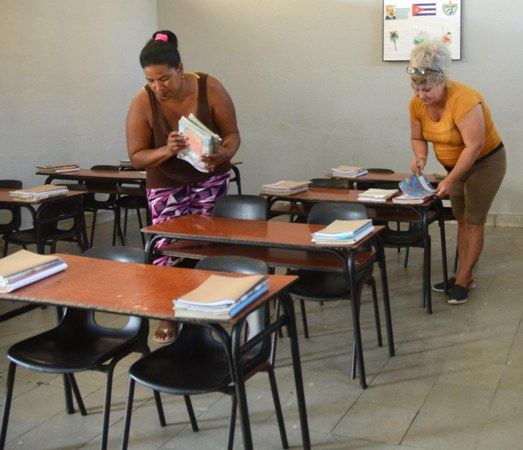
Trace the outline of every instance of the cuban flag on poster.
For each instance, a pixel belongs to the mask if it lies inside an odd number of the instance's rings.
[[[412,6],[412,16],[435,16],[436,14],[436,4],[435,2],[433,3],[413,3]]]

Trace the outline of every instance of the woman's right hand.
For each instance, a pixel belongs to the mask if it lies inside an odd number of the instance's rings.
[[[425,167],[426,163],[426,158],[414,157],[411,161],[411,171],[415,174],[421,174],[423,171]]]
[[[171,155],[176,155],[180,151],[188,147],[188,139],[181,133],[177,131],[171,131],[168,136],[167,141],[166,147]]]

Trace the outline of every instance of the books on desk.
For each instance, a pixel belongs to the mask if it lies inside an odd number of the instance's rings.
[[[47,174],[60,173],[72,172],[79,171],[80,169],[79,165],[75,164],[54,164],[56,165],[37,166],[37,171],[41,173]]]
[[[21,200],[32,201],[38,201],[53,197],[66,195],[68,192],[68,188],[65,186],[47,184],[32,188],[17,190],[9,192],[10,196]]]
[[[333,246],[342,245],[351,245],[356,243],[373,232],[374,228],[371,219],[364,219],[360,220],[336,220],[334,221],[326,227],[312,234],[312,242],[313,242],[319,245],[328,245]]]
[[[305,191],[307,190],[310,183],[310,181],[300,181],[282,180],[274,183],[262,185],[261,189],[261,193],[267,195],[289,195]]]
[[[266,276],[262,275],[254,275],[235,277],[213,274],[202,283],[199,287],[179,298],[174,300],[174,306],[176,317],[199,318],[203,318],[223,320],[229,319],[233,317],[258,298],[268,290],[268,280]]]
[[[398,183],[403,194],[392,199],[393,203],[404,204],[420,204],[434,196],[436,191],[430,184],[423,175],[414,174]]]
[[[358,200],[364,202],[386,202],[390,198],[394,196],[398,191],[398,189],[386,189],[370,188],[363,192],[358,195]]]
[[[217,152],[222,140],[219,135],[208,128],[191,113],[188,117],[182,116],[178,124],[178,129],[188,140],[188,147],[177,154],[177,157],[188,162],[201,172],[208,172],[207,168],[201,160],[201,156],[206,155],[211,155]]]
[[[40,280],[66,269],[67,265],[63,260],[54,255],[42,255],[33,253],[26,250],[20,250],[20,251],[0,259],[0,292],[3,293],[9,292]]]
[[[357,166],[339,165],[338,167],[330,169],[333,176],[343,178],[355,178],[360,177],[368,173],[367,169]]]

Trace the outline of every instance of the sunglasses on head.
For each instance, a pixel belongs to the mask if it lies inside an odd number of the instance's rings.
[[[438,64],[436,69],[434,69],[426,67],[415,67],[409,66],[406,68],[406,72],[410,75],[418,74],[421,75],[425,75],[429,73],[442,73],[442,71],[439,67]]]

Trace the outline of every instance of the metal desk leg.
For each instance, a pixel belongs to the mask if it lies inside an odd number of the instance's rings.
[[[440,199],[438,206],[438,215],[439,215],[438,219],[440,230],[441,247],[442,255],[442,263],[443,275],[445,290],[445,294],[448,295],[448,268],[446,246],[446,237],[445,222],[443,214],[443,205]]]
[[[282,301],[283,308],[287,317],[287,325],[290,339],[290,343],[295,382],[301,429],[303,448],[307,450],[311,449],[308,422],[304,392],[298,341],[295,320],[294,306],[291,297],[286,293],[282,293],[280,297]]]
[[[386,269],[386,264],[384,248],[379,235],[375,243],[376,246],[378,262],[380,270],[381,282],[383,294],[383,304],[386,321],[386,327],[389,353],[390,357],[395,355],[395,347],[394,343],[392,322],[390,304],[388,285],[388,281]]]
[[[423,302],[427,309],[427,314],[432,314],[431,283],[431,238],[429,233],[428,214],[428,208],[424,208],[421,214],[421,225],[423,232],[424,253],[423,272]]]

